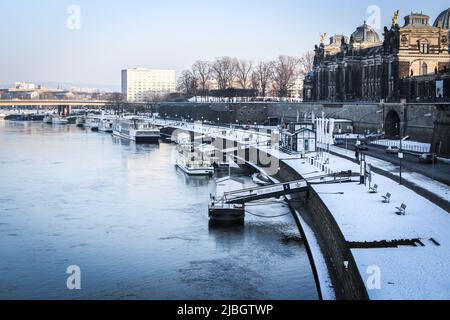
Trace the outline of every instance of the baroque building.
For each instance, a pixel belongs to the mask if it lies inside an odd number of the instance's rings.
[[[328,44],[323,43],[326,36],[322,36],[321,44],[315,47],[314,69],[306,76],[304,86],[304,101],[398,101],[402,99],[413,100],[421,99],[420,95],[427,91],[427,98],[435,98],[436,84],[437,79],[444,82],[442,98],[450,98],[450,76],[445,75],[450,72],[449,20],[450,8],[440,14],[432,26],[430,22],[430,17],[422,13],[412,13],[404,18],[405,22],[401,28],[398,23],[398,11],[394,17],[390,29],[385,26],[382,40],[378,33],[371,27],[365,23],[357,28],[350,38],[343,35],[334,35]]]

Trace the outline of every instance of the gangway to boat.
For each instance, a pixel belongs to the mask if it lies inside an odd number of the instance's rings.
[[[335,175],[320,175],[300,180],[258,187],[253,187],[235,191],[225,192],[222,200],[228,204],[243,204],[259,200],[274,198],[308,191],[311,184],[339,183],[351,181],[351,174],[338,177]]]
[[[245,189],[236,191],[228,192],[224,193],[223,199],[225,203],[230,204],[243,204],[254,201],[259,200],[277,197],[303,192],[307,192],[309,188],[308,182],[305,180],[299,180],[285,183],[281,183],[267,186],[250,188]]]

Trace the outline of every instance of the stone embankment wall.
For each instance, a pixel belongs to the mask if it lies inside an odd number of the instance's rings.
[[[369,300],[368,294],[349,246],[342,233],[332,214],[315,191],[311,189],[306,199],[300,196],[293,197],[292,206],[298,212],[313,231],[316,237],[326,262],[337,300]],[[281,161],[280,168],[281,169],[276,178],[282,181],[291,181],[298,180],[302,178],[297,172]],[[348,261],[348,267],[344,264]]]
[[[397,103],[250,103],[164,103],[160,105],[159,112],[161,116],[182,119],[205,120],[214,123],[228,124],[233,123],[245,124],[264,123],[270,117],[275,117],[281,120],[290,122],[298,120],[302,121],[306,116],[310,116],[313,112],[317,116],[325,115],[331,117],[352,120],[356,132],[361,133],[367,130],[374,132],[386,130],[388,114],[393,111],[398,117],[402,135],[406,135],[417,141],[431,143],[435,141],[448,141],[444,135],[450,125],[450,117],[441,115],[450,113],[450,105],[426,103],[407,104]],[[425,116],[430,114],[433,116]]]

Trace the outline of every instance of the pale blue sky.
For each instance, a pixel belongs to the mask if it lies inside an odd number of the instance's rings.
[[[227,55],[259,60],[269,60],[281,54],[298,55],[313,48],[321,32],[350,34],[370,16],[366,12],[369,5],[378,5],[381,9],[382,26],[389,24],[394,11],[400,8],[402,17],[412,10],[424,12],[432,17],[432,23],[438,14],[449,6],[448,0],[419,1],[369,0],[342,0],[338,1],[322,0],[309,1],[297,0],[165,0],[161,1],[147,0],[110,1],[104,0],[1,0],[0,5],[0,83],[11,83],[17,81],[38,81],[94,83],[120,86],[120,69],[128,67],[173,68],[178,72],[188,67],[197,59],[207,59]],[[73,31],[66,28],[67,7],[74,4],[81,8],[81,30]]]

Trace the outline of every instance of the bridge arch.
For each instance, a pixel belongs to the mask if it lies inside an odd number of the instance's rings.
[[[390,110],[386,116],[385,123],[385,134],[387,138],[399,138],[400,136],[401,122],[399,114],[394,110]]]

